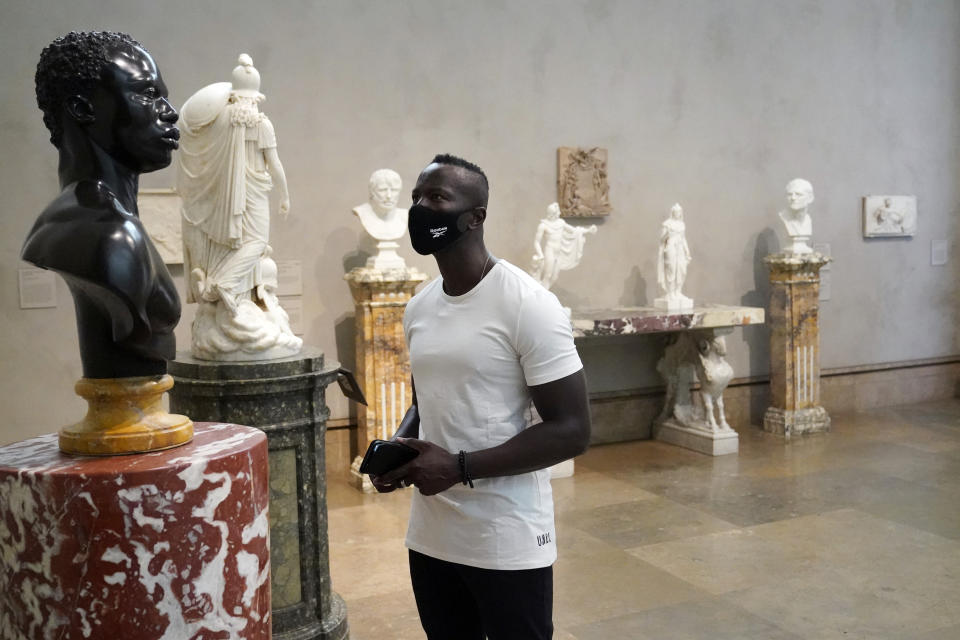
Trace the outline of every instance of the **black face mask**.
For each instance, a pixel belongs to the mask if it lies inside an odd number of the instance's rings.
[[[478,207],[473,207],[463,210],[449,213],[436,211],[420,204],[415,204],[408,211],[408,228],[413,249],[422,255],[432,254],[451,245],[462,236],[466,229],[461,229],[460,221],[463,216]]]

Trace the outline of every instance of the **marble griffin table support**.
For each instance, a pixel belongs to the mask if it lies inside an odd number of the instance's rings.
[[[339,363],[325,363],[322,351],[305,348],[300,354],[283,359],[249,362],[214,362],[195,359],[184,353],[169,363],[169,370],[177,382],[169,398],[171,407],[200,419],[236,422],[256,427],[267,434],[270,462],[270,531],[273,640],[342,640],[349,635],[346,607],[341,597],[331,589],[329,562],[324,444],[328,411],[325,401],[325,388],[337,379]]]
[[[654,423],[654,438],[709,455],[721,455],[737,453],[739,443],[738,433],[727,424],[724,414],[722,394],[734,373],[725,358],[726,348],[723,336],[732,332],[734,327],[764,323],[763,308],[708,304],[685,310],[673,311],[647,307],[611,309],[575,312],[572,319],[575,337],[587,337],[668,333],[667,344],[656,368],[667,384],[663,410]],[[698,402],[692,394],[693,383],[700,383],[697,392]]]
[[[363,455],[372,439],[390,439],[412,400],[411,378],[408,352],[405,343],[402,323],[405,307],[418,285],[426,280],[426,275],[412,268],[386,271],[365,267],[353,269],[345,276],[355,302],[356,316],[356,373],[368,402],[368,406],[358,405],[358,427],[355,432],[356,457],[351,466],[351,485],[365,492],[375,491],[367,476],[359,473],[359,468]]]
[[[739,435],[726,421],[722,395],[733,376],[733,370],[724,357],[726,353],[724,335],[732,333],[732,327],[694,330],[672,334],[656,368],[667,383],[663,410],[655,422],[653,432],[656,439],[714,456],[738,453]],[[699,383],[698,392],[700,403],[695,402],[691,392],[694,382]]]
[[[830,262],[830,258],[818,253],[808,253],[799,255],[775,254],[763,259],[770,269],[771,292],[770,313],[772,327],[770,341],[771,373],[771,406],[766,410],[763,421],[763,430],[781,435],[787,440],[796,435],[830,430],[830,417],[820,404],[819,297],[819,270]]]
[[[110,457],[73,457],[59,452],[55,433],[0,447],[0,639],[110,640],[135,637],[139,640],[200,640],[206,638],[265,640],[270,638],[270,586],[269,582],[267,445],[265,435],[257,429],[229,424],[196,423],[194,440],[180,447],[152,453]]]

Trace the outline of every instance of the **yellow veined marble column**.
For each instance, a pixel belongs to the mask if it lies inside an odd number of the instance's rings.
[[[831,259],[819,253],[797,255],[777,254],[765,257],[764,261],[770,269],[771,297],[768,323],[771,327],[770,349],[771,367],[770,380],[771,388],[770,405],[764,414],[763,425],[764,430],[784,436],[788,441],[793,435],[830,430],[830,417],[820,403],[819,295],[820,271]]]
[[[344,277],[350,286],[356,309],[356,374],[367,401],[367,406],[358,405],[358,425],[354,442],[358,454],[351,467],[351,484],[367,493],[374,490],[367,476],[359,473],[359,466],[363,455],[372,439],[390,439],[412,400],[411,378],[408,353],[404,338],[402,322],[406,304],[413,295],[417,286],[428,278],[425,274],[413,268],[383,271],[374,268],[363,267],[354,269]]]
[[[103,379],[82,378],[75,385],[76,392],[88,402],[88,413],[82,421],[63,428],[59,434],[59,447],[65,453],[81,455],[117,455],[157,451],[185,444],[193,438],[193,422],[186,416],[167,413],[162,407],[162,394],[173,387],[173,379],[169,374],[157,376]]]

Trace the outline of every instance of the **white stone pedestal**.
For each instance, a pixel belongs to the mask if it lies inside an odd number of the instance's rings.
[[[571,477],[574,475],[575,467],[575,462],[573,458],[570,459],[549,467],[550,475],[551,479]]]
[[[405,261],[398,255],[396,251],[399,245],[396,241],[380,241],[377,245],[378,252],[377,255],[369,257],[366,263],[367,268],[381,271],[402,270],[406,269]]]
[[[695,307],[693,299],[678,293],[679,294],[668,295],[655,298],[654,303],[654,308],[669,311],[678,311],[691,310]]]
[[[672,418],[664,421],[655,427],[655,438],[662,441],[709,455],[716,456],[738,453],[739,441],[738,433],[732,429],[723,429],[715,431],[691,427],[682,424],[677,420]]]

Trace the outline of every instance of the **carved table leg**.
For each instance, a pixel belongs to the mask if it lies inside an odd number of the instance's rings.
[[[732,369],[724,358],[726,351],[723,335],[732,332],[732,326],[713,329],[679,332],[670,336],[662,358],[658,363],[657,370],[664,377],[667,387],[665,407],[653,427],[656,439],[711,455],[729,454],[738,452],[738,434],[730,428],[724,416],[722,394],[732,377]],[[690,390],[694,379],[699,380],[701,404],[695,404]],[[719,421],[712,415],[715,404],[719,414]]]

